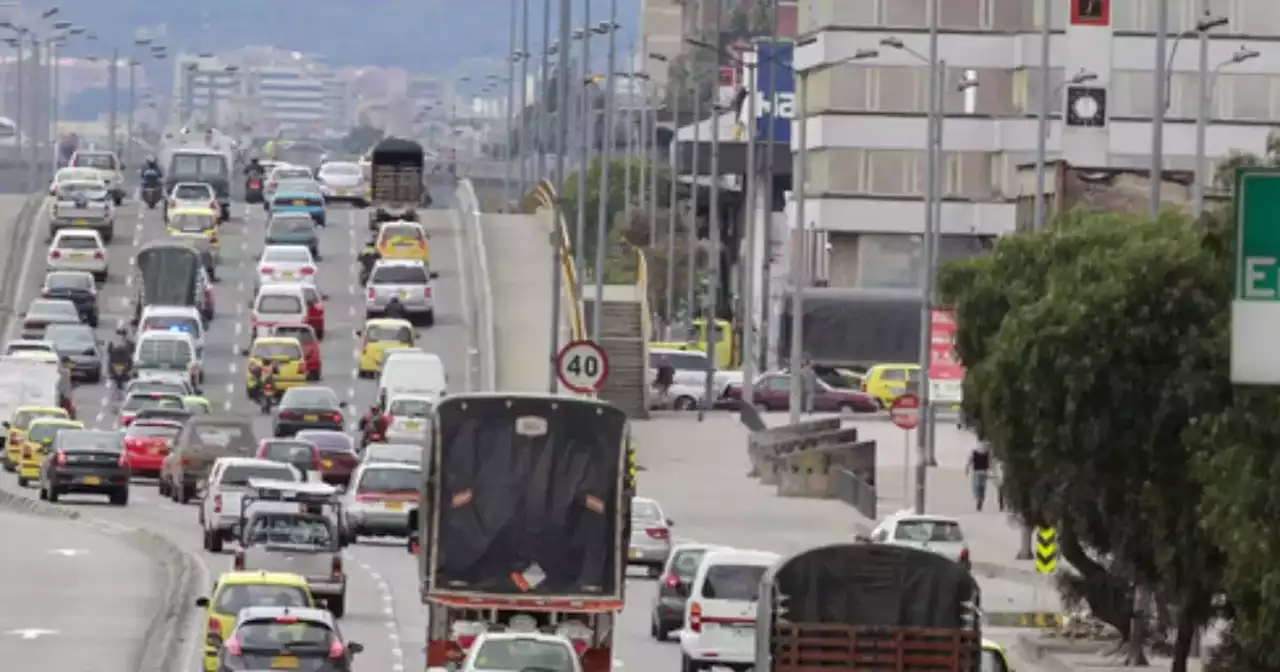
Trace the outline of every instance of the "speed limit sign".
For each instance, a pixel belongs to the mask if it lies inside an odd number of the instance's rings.
[[[608,358],[603,349],[593,341],[581,340],[568,343],[560,351],[557,358],[557,374],[561,383],[571,391],[584,394],[598,391],[603,385],[608,375]]]

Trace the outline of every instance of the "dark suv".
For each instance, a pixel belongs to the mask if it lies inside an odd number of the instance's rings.
[[[61,496],[69,494],[106,494],[112,505],[123,506],[128,503],[131,471],[124,453],[123,434],[113,431],[67,429],[57,433],[40,470],[39,485],[39,499],[57,503]]]

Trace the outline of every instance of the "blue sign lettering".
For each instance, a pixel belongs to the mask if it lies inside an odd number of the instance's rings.
[[[791,143],[791,125],[795,112],[795,75],[793,67],[794,45],[789,42],[759,42],[757,46],[757,61],[755,89],[757,93],[756,105],[757,111],[757,140],[771,140],[781,143]]]

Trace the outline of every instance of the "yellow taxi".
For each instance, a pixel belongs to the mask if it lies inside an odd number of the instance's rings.
[[[212,406],[210,402],[207,398],[199,396],[187,396],[182,399],[184,407],[194,415],[207,415],[212,413]]]
[[[371,377],[380,373],[385,352],[391,349],[416,347],[416,335],[413,325],[408,320],[393,318],[376,318],[367,321],[363,330],[358,330],[355,335],[361,338],[358,370],[361,377]]]
[[[393,221],[381,225],[377,238],[376,247],[380,256],[385,259],[418,260],[425,263],[429,262],[429,250],[425,228],[420,224],[415,222]]]
[[[1002,646],[996,642],[983,638],[982,643],[981,664],[980,668],[982,672],[1014,672],[1014,669],[1010,663],[1006,654]]]
[[[218,213],[208,207],[184,207],[170,211],[166,227],[166,231],[169,236],[190,237],[203,237],[216,250],[220,245],[218,230]]]
[[[18,467],[18,485],[24,487],[31,481],[39,479],[41,465],[57,434],[64,429],[85,429],[83,422],[64,418],[46,417],[31,421],[28,430],[28,434],[23,446]]]
[[[875,398],[880,405],[887,408],[895,400],[907,391],[908,383],[915,383],[919,381],[919,365],[910,363],[882,363],[870,367],[863,378],[863,391]]]
[[[208,672],[216,672],[218,655],[223,641],[230,635],[240,611],[246,607],[263,606],[313,607],[317,606],[305,578],[296,574],[259,571],[235,571],[222,574],[217,581],[210,596],[197,598],[195,604],[204,610],[206,629],[204,649],[204,669]]]
[[[301,342],[297,338],[272,336],[256,338],[251,347],[241,352],[249,358],[246,367],[246,391],[251,392],[255,387],[256,383],[249,371],[253,368],[268,363],[273,367],[275,386],[278,391],[307,384],[308,372]]]
[[[29,426],[34,420],[42,418],[53,418],[70,419],[67,410],[57,407],[31,406],[22,406],[15,409],[10,419],[0,424],[6,431],[5,438],[4,469],[12,473],[16,471],[21,459],[22,449],[25,443]]]

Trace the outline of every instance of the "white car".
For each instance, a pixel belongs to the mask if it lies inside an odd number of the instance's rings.
[[[147,372],[163,376],[186,377],[196,386],[203,382],[203,374],[199,352],[191,335],[182,332],[160,331],[140,332],[136,343],[133,359],[133,369],[136,375],[140,376]]]
[[[317,177],[321,185],[322,191],[326,199],[336,201],[346,201],[362,206],[367,205],[366,183],[364,177],[363,171],[358,164],[347,162],[327,162],[319,169]]]
[[[902,510],[887,517],[878,524],[871,534],[870,542],[881,544],[910,547],[942,555],[966,567],[970,567],[970,552],[959,522],[955,517],[927,514],[917,514],[910,510]]]
[[[45,352],[54,355],[58,354],[52,342],[45,340],[23,339],[15,339],[6,343],[4,355],[8,356],[23,352]]]
[[[267,180],[264,191],[264,209],[268,209],[275,192],[282,181],[295,180],[313,180],[314,177],[310,169],[303,166],[297,166],[286,163],[282,163],[275,166],[268,174]]]
[[[205,489],[198,518],[201,525],[204,549],[215,554],[221,552],[223,544],[235,537],[241,516],[241,499],[248,487],[249,479],[263,479],[292,482],[302,482],[301,473],[289,464],[263,459],[243,457],[220,457],[214,463],[204,484]]]
[[[387,414],[389,418],[386,434],[386,441],[391,442],[402,440],[418,442],[427,440],[431,426],[431,416],[437,398],[423,395],[410,395],[400,394],[392,397],[387,406]]]
[[[96,169],[80,167],[66,167],[58,170],[55,174],[48,191],[50,196],[56,195],[58,189],[61,184],[67,182],[85,181],[94,182],[102,181],[100,175]]]
[[[296,283],[276,283],[261,286],[254,300],[251,318],[251,333],[255,336],[268,336],[274,331],[274,327],[281,325],[306,325],[307,307],[303,285]]]
[[[184,209],[200,209],[207,208],[217,213],[219,209],[215,191],[209,184],[197,182],[180,182],[175,184],[167,198],[165,215],[167,220],[169,211]]]
[[[57,231],[67,228],[85,228],[99,231],[106,242],[110,243],[113,237],[115,213],[107,187],[100,179],[68,181],[61,182],[50,199],[49,214],[49,232],[51,238]]]
[[[655,389],[650,393],[649,402],[650,409],[667,409],[683,411],[690,411],[699,409],[705,396],[705,385],[676,382],[670,386],[665,396],[660,396]]]
[[[696,387],[700,390],[705,389],[705,375],[710,366],[710,361],[705,352],[696,350],[682,350],[667,348],[649,348],[649,380],[653,381],[656,376],[658,366],[664,358],[675,368],[674,382],[676,386]],[[743,379],[742,370],[716,370],[713,374],[712,388],[717,399],[723,398],[730,387],[735,385],[741,386]],[[703,395],[700,391],[698,397],[699,401]]]
[[[196,345],[198,355],[202,355],[205,345],[205,332],[203,320],[198,308],[191,306],[157,306],[144,307],[137,329],[139,333],[154,331],[164,331],[185,333],[191,336]]]
[[[83,271],[90,272],[98,282],[105,282],[108,274],[108,256],[106,247],[98,233],[90,229],[62,229],[55,234],[47,255],[47,268],[56,271]]]
[[[107,186],[115,205],[120,205],[125,197],[123,173],[124,166],[114,152],[102,150],[82,150],[74,153],[69,162],[70,166],[96,169]]]
[[[294,283],[315,284],[318,267],[309,249],[301,245],[268,245],[258,260],[255,282],[255,290],[268,283]]]
[[[484,632],[485,626],[480,621],[461,621],[455,624],[453,638],[458,641],[472,641],[459,672],[477,672],[531,669],[561,672],[583,672],[579,650],[589,647],[592,631],[579,621],[569,621],[560,629],[572,634],[545,634],[537,632],[536,624],[519,623],[517,616],[513,621],[518,627],[502,632]]]

